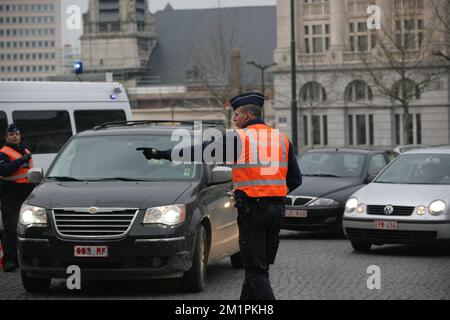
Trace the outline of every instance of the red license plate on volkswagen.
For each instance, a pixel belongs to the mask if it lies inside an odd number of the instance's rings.
[[[374,229],[381,230],[398,230],[398,222],[396,221],[374,221]]]
[[[74,256],[77,257],[108,257],[108,247],[106,246],[75,246],[74,249]]]

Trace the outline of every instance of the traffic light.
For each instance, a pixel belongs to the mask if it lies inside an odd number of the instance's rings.
[[[72,72],[75,74],[82,74],[83,72],[83,63],[80,61],[75,61],[73,65],[73,66]]]

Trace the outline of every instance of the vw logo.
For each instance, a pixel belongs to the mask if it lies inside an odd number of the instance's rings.
[[[96,214],[98,212],[98,208],[94,207],[91,207],[88,209],[89,213],[94,214]]]
[[[387,215],[391,215],[394,211],[394,207],[391,205],[389,205],[384,208],[384,213]]]

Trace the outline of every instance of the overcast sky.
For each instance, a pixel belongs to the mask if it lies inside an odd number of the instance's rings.
[[[174,9],[183,9],[206,8],[216,8],[220,5],[222,7],[256,6],[267,5],[276,5],[277,0],[149,0],[150,12],[162,11],[169,2]],[[66,12],[68,7],[72,5],[76,5],[81,9],[82,13],[86,12],[88,8],[88,0],[61,0],[62,28],[62,40],[63,44],[70,44],[75,47],[79,47],[79,43],[78,39],[82,32],[82,31],[78,29],[71,30],[66,27],[66,22],[71,14]]]

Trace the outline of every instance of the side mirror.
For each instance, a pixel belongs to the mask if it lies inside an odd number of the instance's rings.
[[[38,184],[42,182],[44,173],[42,168],[35,167],[37,168],[31,168],[28,172],[28,176],[27,174],[28,181],[34,184]]]
[[[366,178],[366,182],[367,184],[370,183],[374,180],[377,175],[370,175]]]
[[[229,182],[232,180],[232,169],[228,167],[220,166],[214,168],[212,172],[211,183],[212,185],[217,184],[219,184]]]

